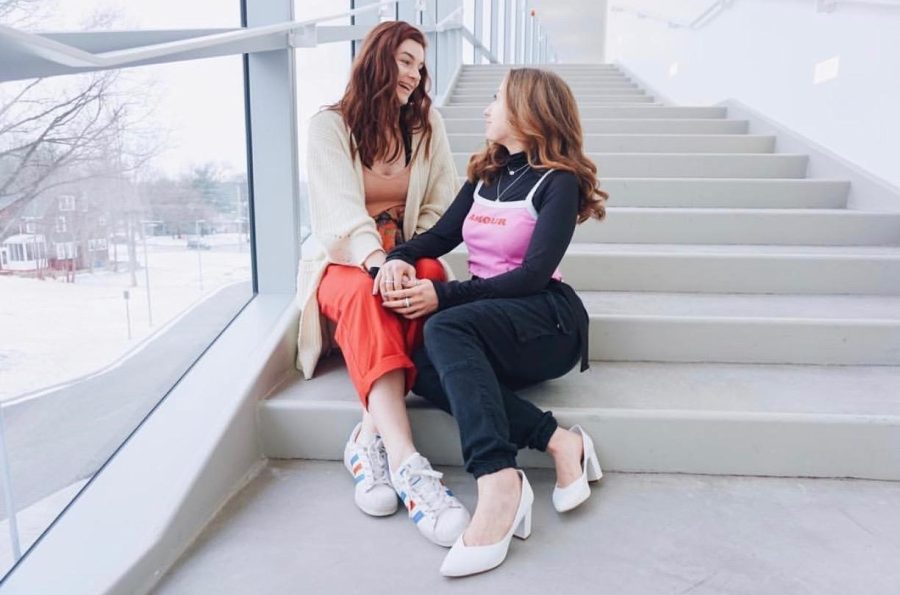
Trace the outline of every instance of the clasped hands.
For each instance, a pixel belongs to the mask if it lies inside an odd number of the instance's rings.
[[[373,295],[381,295],[383,299],[383,306],[408,319],[415,319],[430,314],[438,309],[438,298],[432,282],[427,279],[416,279],[416,267],[400,260],[392,260],[384,263],[380,268],[373,282]]]

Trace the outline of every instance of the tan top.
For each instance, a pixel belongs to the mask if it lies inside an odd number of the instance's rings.
[[[395,173],[389,174],[380,172],[379,164],[373,164],[374,170],[369,168],[363,168],[363,176],[366,208],[370,216],[374,217],[387,210],[397,208],[402,209],[405,205],[409,186],[410,172],[409,164]]]

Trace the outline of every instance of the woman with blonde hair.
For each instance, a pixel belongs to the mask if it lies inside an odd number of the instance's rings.
[[[401,287],[403,276],[383,278],[380,287],[372,281],[389,250],[431,227],[445,210],[457,186],[457,176],[442,120],[428,97],[429,76],[424,64],[426,41],[422,32],[407,23],[399,21],[379,24],[366,37],[341,100],[312,117],[309,128],[308,171],[311,241],[305,247],[298,275],[298,293],[301,306],[297,364],[306,379],[311,378],[329,334],[322,330],[334,325],[334,342],[340,347],[351,380],[364,409],[363,420],[353,430],[345,446],[344,463],[354,480],[356,505],[370,516],[388,516],[397,510],[400,497],[419,531],[431,541],[449,548],[470,520],[466,509],[441,482],[441,475],[415,450],[404,398],[417,378],[411,355],[422,341],[423,319],[409,320],[383,307],[381,292]],[[436,259],[414,259],[409,275],[421,279],[446,280],[444,268]]]
[[[563,281],[558,267],[570,243],[577,223],[604,217],[607,194],[598,188],[595,165],[585,156],[577,104],[567,84],[554,73],[534,69],[511,69],[494,100],[485,110],[487,147],[469,160],[467,181],[450,207],[431,230],[393,250],[378,276],[396,279],[415,276],[413,265],[419,258],[437,258],[465,241],[472,280],[465,281],[420,280],[414,285],[387,293],[386,306],[412,319],[436,312],[425,325],[424,346],[414,357],[419,372],[414,391],[453,415],[459,427],[465,468],[477,478],[478,504],[470,524],[446,557],[440,571],[447,576],[462,576],[488,570],[504,562],[512,535],[525,539],[530,534],[533,493],[523,472],[516,469],[516,452],[525,446],[548,452],[554,460],[558,480],[551,500],[560,513],[575,508],[590,496],[589,481],[600,479],[601,471],[592,440],[579,426],[562,430],[550,412],[544,412],[514,392],[519,388],[562,376],[580,362],[584,372],[588,361],[588,316],[576,292]]]

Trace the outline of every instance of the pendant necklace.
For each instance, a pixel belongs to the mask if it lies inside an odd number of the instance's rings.
[[[507,188],[500,192],[500,185],[501,179],[498,179],[497,183],[496,194],[496,201],[499,202],[501,197],[522,177],[516,177],[510,184]],[[530,167],[530,164],[527,164],[514,171],[510,169],[509,171],[510,175],[514,175],[519,172],[525,169]]]

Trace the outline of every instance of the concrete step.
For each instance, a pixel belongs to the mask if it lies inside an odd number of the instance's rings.
[[[719,154],[707,153],[685,154],[650,153],[605,153],[593,152],[586,155],[597,164],[601,179],[608,177],[642,177],[655,178],[659,177],[696,178],[805,178],[809,156],[796,154]],[[456,152],[454,158],[457,171],[464,172],[470,156],[469,152],[462,153]]]
[[[577,289],[603,291],[693,292],[728,294],[850,294],[892,296],[900,295],[900,247],[834,246],[803,246],[652,244],[612,244],[572,243],[561,265],[563,277]],[[467,279],[467,254],[462,247],[444,256],[457,276]]]
[[[900,365],[900,296],[718,295],[673,293],[601,292],[580,292],[591,319],[591,357],[598,360],[625,361],[744,363],[838,365]]]
[[[710,119],[725,118],[727,111],[726,107],[668,106],[579,106],[580,118],[585,119],[620,119],[625,118],[646,119],[650,118],[669,119],[681,118],[692,119]],[[443,106],[439,107],[441,114],[448,119],[482,119],[484,106]]]
[[[591,220],[577,227],[574,242],[612,243],[703,244],[717,244],[821,246],[900,246],[900,212],[886,213],[851,211],[843,209],[802,210],[796,209],[654,208],[616,207],[608,207],[606,221]]]
[[[747,135],[655,134],[584,134],[584,150],[588,152],[609,153],[733,153],[773,153],[775,145],[775,137],[764,135]],[[449,137],[452,152],[476,152],[485,146],[484,134],[465,134],[450,132]]]
[[[843,477],[900,480],[900,390],[900,368],[873,366],[818,366],[681,363],[593,362],[590,371],[573,373],[520,392],[544,410],[552,410],[564,427],[579,423],[595,438],[602,468],[608,471],[663,472],[736,475]],[[351,429],[361,416],[359,403],[339,356],[323,360],[314,379],[306,382],[293,373],[258,408],[264,455],[269,457],[341,460],[346,433],[335,428]],[[407,401],[417,447],[436,465],[460,465],[459,435],[453,419],[413,395]],[[524,467],[549,466],[552,461],[540,452],[520,451],[519,460]]]
[[[601,178],[601,185],[610,195],[609,205],[619,207],[725,208],[754,209],[842,209],[846,206],[850,183],[844,180],[794,179],[717,179],[695,178]],[[458,181],[460,187],[466,180],[462,175]]]
[[[640,106],[645,105],[649,106],[660,105],[653,97],[644,95],[581,95],[576,98],[579,109],[597,106],[616,105],[635,105]],[[450,106],[486,106],[492,101],[492,97],[488,96],[463,96],[455,95],[450,97],[448,101],[445,105]]]
[[[652,118],[642,119],[583,119],[581,121],[584,134],[746,134],[748,130],[748,120],[703,119],[656,119]],[[465,119],[445,119],[445,128],[449,134],[483,134],[485,129],[484,117]]]

